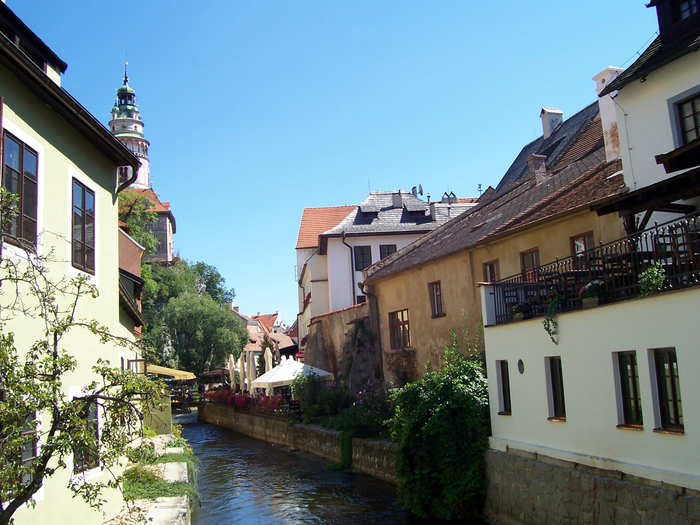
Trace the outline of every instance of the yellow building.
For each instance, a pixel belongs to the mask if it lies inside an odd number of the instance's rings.
[[[81,276],[97,288],[99,295],[79,304],[76,318],[95,320],[117,336],[133,340],[133,329],[139,322],[134,297],[123,297],[120,310],[119,239],[117,220],[118,168],[123,166],[130,175],[138,171],[139,161],[94,117],[60,86],[61,74],[67,65],[33,33],[3,2],[0,6],[0,78],[3,177],[3,185],[20,196],[19,215],[4,232],[2,258],[23,264],[27,257],[45,256],[49,261],[46,274],[52,281]],[[92,510],[78,498],[71,498],[68,483],[107,477],[98,465],[80,464],[69,456],[65,469],[59,469],[34,496],[35,508],[27,506],[17,511],[14,517],[17,524],[68,523],[99,523],[103,516]],[[63,377],[63,395],[78,396],[86,384],[96,379],[91,368],[100,357],[117,366],[138,360],[138,355],[117,346],[101,344],[98,338],[87,330],[75,329],[67,335],[61,346],[78,360],[75,371]],[[16,347],[22,352],[43,335],[41,320],[16,313],[3,329],[14,332]],[[106,513],[116,513],[121,504],[121,495],[114,491],[106,494]],[[42,448],[41,433],[37,443],[23,451],[23,461],[31,461],[31,454]],[[3,286],[4,313],[15,291]],[[48,419],[47,414],[38,413],[39,429],[45,432]],[[125,281],[122,287],[124,292],[130,291]],[[100,415],[95,428],[99,436]]]
[[[421,375],[427,364],[439,365],[444,348],[449,344],[451,328],[461,335],[466,328],[475,339],[481,335],[481,304],[478,283],[528,271],[534,266],[584,251],[593,245],[620,237],[624,233],[622,221],[614,215],[599,216],[590,206],[625,190],[619,160],[606,158],[598,103],[595,102],[563,122],[561,112],[547,108],[542,109],[543,136],[524,147],[495,189],[489,188],[481,197],[473,210],[451,221],[368,269],[364,281],[365,290],[376,304],[385,377],[389,382],[400,384]]]

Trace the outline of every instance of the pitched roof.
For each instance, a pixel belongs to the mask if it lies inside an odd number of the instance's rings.
[[[175,218],[171,210],[170,203],[165,201],[161,201],[153,189],[151,188],[142,189],[129,187],[125,191],[125,193],[131,193],[139,195],[148,199],[152,206],[148,211],[152,211],[161,214],[168,215],[172,222],[173,228],[173,233],[176,233],[176,225]]]
[[[459,202],[448,203],[437,201],[429,203],[420,199],[408,191],[371,191],[369,195],[340,222],[320,235],[320,243],[321,253],[325,252],[325,243],[328,237],[345,235],[392,234],[423,233],[433,230],[441,224],[473,207],[473,203]]]
[[[621,192],[625,189],[619,176],[609,180],[605,178],[619,169],[619,162],[606,163],[604,148],[600,141],[590,140],[596,134],[585,129],[571,148],[575,148],[580,152],[570,157],[578,157],[565,167],[558,166],[558,171],[550,173],[542,183],[538,184],[531,175],[512,182],[501,191],[494,191],[486,198],[482,197],[478,205],[471,211],[450,221],[369,268],[367,272],[367,281],[375,280],[471,247],[488,238],[522,226]],[[592,125],[600,129],[600,120],[595,120]],[[581,154],[586,148],[585,144],[592,144],[588,152]]]
[[[251,319],[259,321],[268,332],[271,332],[279,314],[277,313],[272,314],[260,314],[252,316],[251,315]]]
[[[318,246],[318,238],[320,234],[336,225],[356,207],[354,206],[337,206],[332,207],[306,208],[303,210],[296,249],[311,248]]]
[[[595,101],[561,123],[547,139],[542,136],[523,147],[497,186],[495,191],[499,192],[528,172],[527,158],[533,154],[543,155],[547,157],[547,168],[552,169],[577,140],[579,135],[598,114],[598,105]]]
[[[662,36],[658,36],[637,59],[624,71],[611,82],[606,88],[601,91],[600,96],[606,95],[614,91],[619,90],[632,81],[646,77],[650,73],[663,66],[693,51],[700,49],[700,27],[696,26],[693,31],[677,39],[665,41]]]

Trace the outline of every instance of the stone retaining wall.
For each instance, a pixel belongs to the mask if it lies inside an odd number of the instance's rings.
[[[282,445],[316,455],[332,463],[341,463],[341,447],[340,432],[329,430],[315,425],[291,424],[285,421],[243,413],[223,404],[206,403],[199,410],[199,419],[204,422],[227,428],[248,436],[275,444]],[[353,443],[353,469],[391,483],[397,484],[395,469],[396,447],[391,443],[386,441],[354,438]]]
[[[487,468],[488,486],[486,512],[493,523],[534,525],[541,524],[613,524],[617,525],[638,524],[700,524],[700,494],[693,490],[626,475],[618,471],[609,471],[518,450],[510,449],[507,453],[490,449],[487,453]]]

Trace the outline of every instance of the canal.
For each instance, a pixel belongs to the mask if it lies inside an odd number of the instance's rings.
[[[332,523],[336,524],[377,523],[384,525],[407,523],[407,513],[397,504],[394,486],[364,475],[329,470],[326,463],[309,455],[272,445],[209,424],[195,424],[183,426],[183,436],[189,441],[199,462],[198,488],[201,496],[201,505],[195,509],[192,519],[193,525],[216,525],[232,523]]]

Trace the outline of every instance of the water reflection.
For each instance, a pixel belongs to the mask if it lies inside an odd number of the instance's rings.
[[[210,425],[198,424],[183,427],[183,435],[191,444],[200,462],[199,487],[202,503],[193,516],[193,525],[216,525],[232,523],[370,523],[395,524],[406,523],[406,514],[395,500],[395,490],[391,485],[360,474],[330,471],[323,461]]]

